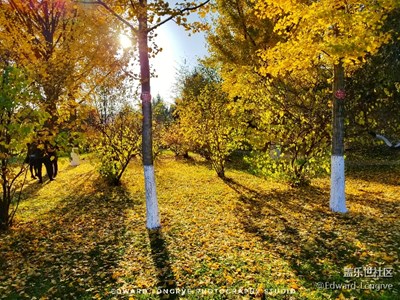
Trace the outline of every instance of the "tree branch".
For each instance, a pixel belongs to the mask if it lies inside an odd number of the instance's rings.
[[[118,14],[110,7],[104,2],[102,0],[90,1],[79,1],[79,0],[76,2],[83,4],[98,5],[102,6],[110,13],[120,21],[126,25],[137,35],[138,29],[136,28],[124,18]]]
[[[207,0],[194,7],[187,7],[183,9],[178,10],[177,13],[174,14],[170,16],[164,20],[157,24],[147,29],[148,32],[152,31],[157,28],[178,16],[182,15],[184,12],[189,11],[195,10],[205,5],[211,1],[209,0]]]

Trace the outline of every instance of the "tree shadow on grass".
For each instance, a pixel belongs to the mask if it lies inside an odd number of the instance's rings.
[[[89,179],[93,176],[93,172],[86,173],[77,175],[72,172],[78,167],[76,166],[72,166],[68,165],[68,166],[58,170],[58,175],[54,181],[50,181],[45,169],[43,165],[42,167],[43,183],[39,183],[37,176],[36,179],[30,177],[31,175],[28,169],[26,177],[25,182],[21,190],[21,196],[20,201],[27,201],[35,197],[41,189],[47,186],[55,183],[60,180],[63,180],[69,176],[77,177],[76,182],[83,181]],[[64,179],[59,179],[62,177]],[[17,194],[19,191],[17,189]]]
[[[51,182],[48,177],[48,175],[44,171],[43,178],[43,183],[39,183],[37,178],[35,179],[31,178],[31,176],[28,169],[28,173],[25,180],[22,177],[22,181],[24,181],[24,183],[22,187],[22,189],[17,189],[16,191],[16,195],[20,195],[18,194],[21,193],[21,196],[20,201],[24,201],[30,198],[32,198],[36,196],[40,190],[42,188],[48,184],[52,183]],[[24,176],[26,175],[21,175]]]
[[[251,173],[250,169],[249,164],[244,161],[244,157],[249,153],[245,151],[236,151],[227,157],[225,162],[225,166],[226,170],[234,170],[246,172]],[[186,164],[194,166],[202,166],[208,168],[209,170],[213,170],[211,159],[207,159],[203,157],[198,154],[191,154],[188,158],[176,157],[176,159]]]
[[[365,201],[367,210],[373,207],[381,217],[379,218],[366,214],[362,211],[352,211],[347,214],[336,214],[329,211],[329,190],[311,186],[301,189],[275,190],[263,193],[249,188],[232,179],[227,179],[225,183],[238,193],[240,200],[236,209],[244,230],[258,237],[267,251],[274,253],[286,261],[305,287],[315,290],[315,283],[320,282],[345,282],[344,268],[348,266],[359,267],[366,267],[370,265],[381,266],[398,268],[393,264],[399,256],[397,245],[400,241],[399,229],[400,223],[393,218],[394,210],[398,209],[398,204],[388,204],[384,206],[371,201],[374,196],[365,195],[361,198],[349,197],[349,202],[356,202]],[[384,295],[393,298],[393,291],[385,290],[367,295],[362,291],[350,291],[363,299],[379,299]],[[398,290],[400,277],[397,275],[384,283],[393,283]],[[340,290],[327,290],[323,291],[336,297],[340,294]],[[384,252],[389,253],[394,257],[385,259]],[[361,278],[350,278],[355,281]],[[385,239],[382,235],[390,236]]]
[[[179,157],[175,157],[176,160],[178,160],[183,163],[190,166],[200,166],[205,167],[210,170],[212,170],[212,165],[210,160],[203,157],[198,154],[190,154],[188,158]]]
[[[374,182],[387,185],[400,186],[400,162],[387,162],[373,163],[369,164],[365,162],[359,163],[351,161],[347,163],[347,169],[346,173],[347,178],[362,180],[369,184]]]
[[[154,264],[156,268],[157,276],[157,288],[165,291],[169,291],[177,289],[176,280],[173,271],[171,267],[170,257],[167,245],[161,229],[156,229],[154,230],[148,230],[148,235],[150,240],[151,252],[152,259]],[[160,298],[165,299],[176,299],[179,297],[173,293],[168,292],[160,293]]]
[[[98,298],[104,299],[112,297],[111,292],[117,288],[116,283],[118,276],[115,271],[131,238],[126,227],[126,212],[140,203],[132,201],[135,195],[131,195],[122,187],[110,188],[100,179],[94,179],[90,173],[77,175],[71,183],[70,193],[58,202],[56,207],[42,215],[40,219],[22,223],[0,243],[0,250],[4,255],[0,267],[0,292],[10,299],[29,299],[42,297],[52,299],[92,299],[96,294]]]

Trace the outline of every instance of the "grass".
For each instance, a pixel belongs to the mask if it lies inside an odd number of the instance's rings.
[[[88,158],[79,167],[70,167],[67,161],[61,161],[59,176],[55,181],[40,185],[31,180],[25,188],[14,228],[0,236],[0,299],[139,299],[178,298],[176,294],[157,293],[164,289],[180,291],[180,299],[399,299],[399,262],[400,222],[399,218],[400,188],[400,168],[395,165],[384,168],[348,169],[346,190],[349,213],[342,215],[329,212],[329,178],[315,179],[308,188],[294,189],[283,183],[259,178],[239,170],[227,170],[228,180],[222,181],[199,159],[188,161],[176,160],[170,155],[163,155],[155,164],[162,229],[150,232],[145,229],[145,210],[142,168],[139,161],[132,162],[120,187],[110,188],[99,178],[94,165]],[[351,269],[372,267],[374,271],[394,270],[395,274],[390,278],[346,277],[344,268]]]

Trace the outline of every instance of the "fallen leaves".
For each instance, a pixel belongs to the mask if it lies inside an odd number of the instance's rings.
[[[143,299],[157,299],[156,288],[164,286],[185,289],[238,289],[254,288],[256,298],[263,294],[279,299],[286,299],[281,290],[292,289],[296,293],[289,295],[294,299],[320,299],[346,297],[373,299],[385,296],[390,299],[392,291],[384,290],[359,291],[317,290],[314,283],[322,281],[344,281],[344,268],[373,266],[390,267],[397,271],[393,278],[385,278],[385,283],[398,283],[400,228],[398,217],[399,207],[398,186],[381,182],[369,173],[367,182],[360,177],[348,179],[347,190],[350,213],[341,216],[329,212],[329,179],[316,179],[310,187],[298,190],[292,189],[281,183],[261,179],[239,171],[231,171],[226,174],[232,179],[227,183],[219,179],[200,160],[193,163],[178,162],[166,154],[158,163],[157,181],[163,229],[156,238],[145,230],[145,211],[142,170],[139,162],[132,163],[120,188],[109,188],[98,178],[92,165],[85,163],[73,169],[63,165],[56,181],[44,186],[30,185],[26,191],[32,197],[22,200],[17,225],[6,235],[0,236],[0,298],[43,299],[67,298],[72,299],[117,299],[120,295],[116,292],[146,290],[151,294],[126,294],[126,298]],[[202,298],[215,299],[236,299],[234,295],[218,295],[206,292]],[[181,298],[198,299],[198,294],[187,294]],[[374,193],[374,186],[379,187],[379,193]],[[400,179],[400,173],[390,175]],[[359,281],[364,278],[350,278]],[[241,298],[252,296],[243,294]],[[358,190],[361,183],[363,191]]]

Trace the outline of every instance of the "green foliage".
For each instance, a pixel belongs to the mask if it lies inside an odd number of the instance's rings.
[[[24,71],[13,66],[9,61],[0,66],[0,169],[0,183],[2,187],[0,201],[0,229],[7,229],[12,223],[17,208],[10,211],[10,205],[13,200],[17,200],[19,194],[15,192],[23,187],[23,182],[16,180],[25,173],[25,167],[23,163],[26,152],[26,143],[31,140],[34,129],[38,128],[44,115],[34,109],[38,95],[32,86]]]
[[[99,170],[99,171],[102,176],[102,177],[106,178],[111,185],[119,185],[120,183],[119,179],[118,178],[119,173],[122,166],[119,164],[117,158],[112,155],[108,155],[110,154],[110,149],[101,148],[105,151],[99,151],[99,155],[101,155],[101,161],[100,159],[101,164]]]
[[[167,105],[160,95],[158,94],[152,101],[152,106],[153,120],[158,124],[163,124],[165,127],[169,125],[173,120],[172,109],[169,107]]]
[[[252,127],[247,132],[248,139],[254,150],[257,163],[251,165],[255,168],[261,164],[260,160],[265,159],[260,173],[266,175],[273,174],[287,178],[295,185],[302,185],[308,182],[313,176],[329,171],[328,165],[329,159],[331,118],[329,106],[329,94],[323,82],[311,83],[306,80],[293,79],[289,77],[284,80],[271,80],[269,88],[261,90],[258,100],[259,104],[253,111]],[[263,100],[261,92],[267,94]],[[275,152],[279,149],[279,156]]]
[[[260,152],[254,151],[248,156],[243,159],[249,164],[251,172],[259,176],[281,179],[290,183],[291,186],[295,187],[299,187],[311,184],[310,179],[325,174],[329,172],[329,149],[324,153],[319,156],[315,155],[308,159],[300,157],[294,158],[295,156],[286,155],[279,150],[275,149],[268,152]]]

